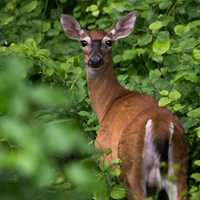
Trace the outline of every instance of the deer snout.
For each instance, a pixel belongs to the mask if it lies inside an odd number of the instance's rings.
[[[93,55],[95,56],[91,56],[88,61],[88,65],[92,67],[98,67],[102,65],[103,65],[104,62],[102,57],[98,55]]]

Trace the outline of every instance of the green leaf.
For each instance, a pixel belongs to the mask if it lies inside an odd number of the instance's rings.
[[[119,177],[121,173],[120,167],[113,167],[115,168],[111,170],[111,175],[117,177]]]
[[[140,46],[144,46],[150,43],[151,43],[153,37],[151,36],[153,35],[146,33],[148,34],[144,34],[143,36],[138,37],[137,44]]]
[[[22,13],[26,12],[29,13],[33,11],[35,8],[36,10],[36,8],[38,4],[38,2],[36,1],[31,1],[31,2],[22,7],[21,10]]]
[[[189,31],[190,30],[188,26],[180,25],[176,25],[174,29],[174,30],[176,34],[176,35],[180,36],[185,33]]]
[[[136,48],[135,51],[138,56],[140,56],[144,54],[145,54],[146,50],[143,48]]]
[[[174,111],[179,111],[183,109],[184,107],[185,109],[185,105],[180,105],[182,104],[178,103],[174,105],[173,108]]]
[[[54,71],[55,70],[51,67],[52,68],[46,68],[45,72],[48,77],[49,75],[49,77],[53,75]]]
[[[172,100],[167,97],[164,97],[160,99],[159,102],[159,106],[162,107],[163,107],[171,103]]]
[[[172,2],[170,0],[166,1],[167,0],[161,0],[159,4],[159,8],[162,10],[164,10],[168,8],[172,5]]]
[[[122,199],[126,197],[126,192],[124,188],[120,185],[117,185],[113,187],[111,193],[111,197],[114,199]]]
[[[169,94],[169,98],[172,100],[177,100],[181,98],[181,96],[180,92],[179,92],[176,90],[172,90]]]
[[[168,96],[169,92],[167,90],[163,90],[159,92],[162,96]]]
[[[195,163],[195,165],[200,167],[200,160],[195,160],[194,165]]]
[[[90,11],[94,11],[98,10],[98,9],[97,5],[91,5],[89,8]]]
[[[158,63],[162,63],[163,61],[163,56],[162,55],[154,54],[152,56],[152,60]]]
[[[161,73],[159,69],[154,69],[156,70],[151,70],[149,74],[150,80],[154,80],[159,79],[162,74]]]
[[[200,62],[200,50],[198,49],[193,49],[192,55],[195,60]]]
[[[113,59],[114,63],[118,63],[122,61],[123,59],[122,55],[116,55],[116,57],[115,55]]]
[[[42,22],[42,32],[46,32],[50,29],[51,25],[50,23],[46,22]]]
[[[195,20],[191,22],[188,24],[189,29],[190,28],[194,28],[198,26],[200,26],[200,20]]]
[[[1,20],[0,18],[0,24],[2,25],[6,25],[12,22],[15,18],[12,16],[7,16]]]
[[[159,33],[157,37],[157,38],[153,44],[153,52],[159,55],[161,55],[165,53],[169,50],[170,46],[170,42],[169,33],[167,31],[163,31]]]
[[[198,108],[197,108],[187,113],[187,116],[193,118],[200,118],[200,107]]]
[[[91,5],[88,7],[87,6],[86,12],[92,12],[92,15],[96,17],[99,15],[100,11],[98,9],[97,5],[93,4]]]
[[[129,50],[125,50],[123,54],[123,59],[125,60],[129,60],[133,59],[136,55],[136,51],[135,53],[134,49],[127,49]]]
[[[149,27],[153,32],[157,31],[164,26],[162,22],[163,21],[155,21],[155,22],[149,25]]]
[[[193,71],[189,71],[188,74],[187,72],[184,78],[186,78],[184,79],[190,81],[194,83],[197,83],[199,79],[198,80],[197,74],[194,70],[194,73]]]
[[[200,139],[200,128],[199,126],[196,130],[197,131],[197,135]]]
[[[193,173],[191,176],[192,178],[199,182],[200,180],[200,173]]]
[[[91,113],[90,113],[86,111],[80,111],[78,114],[83,117],[89,117],[90,118],[91,117]]]
[[[187,70],[189,71],[184,70],[186,71],[181,71],[177,73],[176,74],[173,80],[173,82],[181,81],[182,80],[187,80],[194,83],[198,82],[198,78],[196,72],[191,71]]]
[[[94,11],[93,10],[92,15],[96,17],[99,15],[100,11],[98,10]]]

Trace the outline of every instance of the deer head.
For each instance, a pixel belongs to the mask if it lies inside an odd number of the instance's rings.
[[[122,18],[108,31],[96,30],[98,31],[89,31],[82,29],[80,25],[72,16],[66,15],[61,15],[61,23],[63,28],[66,35],[71,38],[80,41],[83,50],[84,58],[84,62],[86,67],[86,71],[89,79],[94,79],[100,74],[112,65],[112,43],[117,40],[121,38],[127,37],[132,31],[134,27],[136,19],[136,15],[134,12],[130,12],[128,15]]]

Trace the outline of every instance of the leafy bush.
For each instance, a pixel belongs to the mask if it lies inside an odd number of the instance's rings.
[[[166,106],[178,115],[182,120],[190,147],[189,180],[189,187],[188,192],[191,200],[198,200],[200,195],[200,156],[200,37],[200,5],[198,0],[189,1],[179,0],[123,0],[98,1],[46,0],[1,0],[0,5],[0,124],[0,193],[1,199],[82,199],[125,199],[124,189],[115,181],[120,172],[117,161],[113,161],[113,166],[108,167],[106,163],[98,168],[96,163],[98,155],[93,148],[93,143],[98,125],[95,115],[91,111],[88,97],[84,72],[79,44],[66,38],[61,28],[59,20],[61,13],[67,13],[76,17],[83,27],[90,29],[98,28],[103,29],[107,28],[121,16],[130,11],[137,11],[138,15],[137,23],[133,34],[127,38],[116,43],[113,48],[113,57],[114,67],[119,80],[125,87],[150,94],[156,97],[159,101],[160,106]]]

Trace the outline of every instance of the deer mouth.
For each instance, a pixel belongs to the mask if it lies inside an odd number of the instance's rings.
[[[89,68],[96,71],[100,70],[105,66],[103,65],[88,65]]]
[[[99,69],[103,67],[103,65],[88,65],[90,68],[98,70]]]

